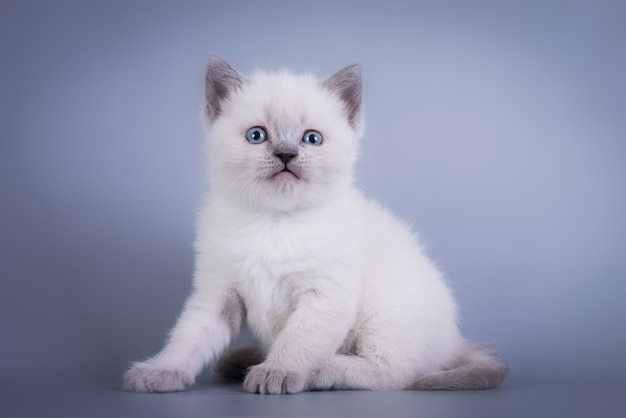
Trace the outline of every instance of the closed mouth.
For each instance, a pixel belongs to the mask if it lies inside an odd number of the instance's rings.
[[[284,176],[288,176],[290,175],[296,178],[297,179],[299,179],[299,177],[295,172],[291,170],[286,166],[283,169],[277,172],[270,177],[274,178],[280,176],[280,177]]]

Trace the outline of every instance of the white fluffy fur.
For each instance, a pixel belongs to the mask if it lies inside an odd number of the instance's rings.
[[[355,123],[349,124],[341,95],[314,78],[285,72],[274,74],[259,73],[249,78],[233,73],[239,80],[230,86],[231,90],[220,103],[219,111],[208,118],[208,149],[211,191],[198,220],[197,258],[193,290],[165,348],[153,358],[134,364],[125,377],[125,389],[139,391],[169,391],[185,389],[206,364],[213,363],[227,347],[244,319],[257,344],[263,362],[240,365],[246,376],[243,387],[250,392],[288,393],[311,389],[403,389],[432,374],[452,368],[469,348],[458,332],[455,302],[440,273],[426,256],[408,227],[378,205],[366,199],[353,186],[353,169],[363,128],[360,111]],[[296,147],[298,155],[289,165],[299,178],[289,175],[270,177],[284,165],[273,153],[282,146]],[[269,140],[257,145],[246,142],[246,131],[253,126],[265,126]],[[301,142],[303,133],[311,128],[321,132],[325,141],[318,148]],[[226,63],[213,61],[213,77],[220,78],[219,66]]]

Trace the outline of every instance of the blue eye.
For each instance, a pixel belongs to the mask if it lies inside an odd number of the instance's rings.
[[[267,135],[265,130],[263,128],[259,127],[253,127],[248,130],[246,134],[246,138],[250,143],[255,144],[259,144],[263,142],[267,139]]]
[[[310,130],[311,131],[306,131],[302,139],[304,143],[315,146],[319,146],[321,145],[323,141],[323,137],[320,133],[316,131]]]

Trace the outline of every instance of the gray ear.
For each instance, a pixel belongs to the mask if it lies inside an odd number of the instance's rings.
[[[353,64],[342,69],[327,79],[323,81],[322,85],[339,96],[344,103],[349,123],[355,130],[360,125],[360,115],[362,99],[362,88],[360,66],[357,64]]]
[[[246,81],[245,77],[234,68],[225,60],[214,55],[210,60],[205,82],[206,107],[209,120],[213,121],[221,114],[223,102],[227,99],[232,92],[240,88],[242,84]]]

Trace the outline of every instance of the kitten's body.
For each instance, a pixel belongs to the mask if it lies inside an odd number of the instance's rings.
[[[259,74],[247,79],[222,60],[213,59],[207,77],[207,110],[211,191],[198,222],[197,257],[193,291],[166,347],[156,357],[134,365],[125,377],[125,389],[139,391],[168,391],[185,389],[205,364],[216,362],[214,369],[225,376],[244,377],[244,388],[250,392],[283,393],[325,389],[482,389],[498,385],[506,375],[508,369],[485,349],[468,345],[457,330],[455,303],[439,272],[423,253],[408,227],[365,198],[352,186],[352,173],[362,129],[360,106],[360,78],[357,66],[348,67],[325,81],[288,74]],[[245,321],[258,346],[223,352]],[[245,138],[252,127],[262,127],[268,138],[255,144]],[[313,130],[324,138],[320,146],[303,142],[303,133]]]

